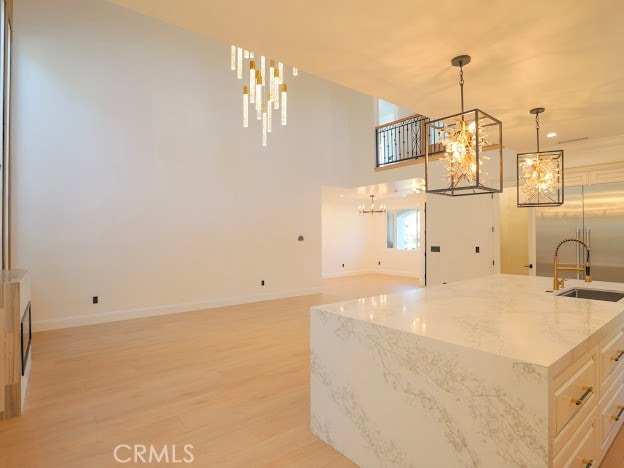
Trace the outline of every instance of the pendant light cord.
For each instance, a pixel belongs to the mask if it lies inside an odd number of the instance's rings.
[[[464,84],[463,69],[463,64],[460,60],[459,64],[460,66],[460,78],[459,85],[460,83],[461,103],[461,109],[462,115],[464,112],[464,92],[463,88]]]
[[[537,113],[536,116],[536,127],[537,145],[537,150],[538,154],[540,150],[540,144],[539,131],[540,127],[539,120],[539,113]]]

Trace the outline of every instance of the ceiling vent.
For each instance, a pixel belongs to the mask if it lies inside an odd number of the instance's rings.
[[[590,138],[586,136],[581,138],[571,139],[557,142],[559,143],[557,144],[565,144],[574,143],[582,141],[587,140]]]

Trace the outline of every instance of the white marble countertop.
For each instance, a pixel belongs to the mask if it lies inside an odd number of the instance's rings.
[[[603,301],[561,297],[547,291],[552,290],[552,278],[498,274],[444,285],[432,286],[401,293],[377,296],[333,304],[316,306],[312,309],[325,311],[413,334],[542,366],[549,367],[590,340],[592,345],[608,330],[624,319],[624,299],[616,303]],[[574,280],[566,280],[566,288],[555,293],[560,293],[572,287],[624,291],[624,283],[594,282],[590,283]]]

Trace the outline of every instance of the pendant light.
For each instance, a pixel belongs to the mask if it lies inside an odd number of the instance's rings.
[[[444,118],[427,121],[426,126],[425,172],[426,176],[426,192],[454,196],[485,194],[502,192],[502,122],[479,109],[464,110],[464,89],[463,67],[470,63],[471,57],[466,54],[452,58],[451,64],[459,68],[461,104],[461,112]]]
[[[380,205],[380,207],[376,209],[374,200],[376,195],[372,194],[370,195],[371,201],[370,207],[367,211],[365,205],[360,205],[358,209],[360,214],[366,214],[371,213],[369,214],[373,215],[376,213],[384,213],[388,210],[385,204]]]
[[[236,72],[237,78],[243,81],[242,91],[243,99],[243,127],[249,127],[249,107],[255,112],[256,120],[261,121],[261,128],[262,146],[266,147],[268,142],[268,134],[273,133],[273,110],[280,110],[280,122],[282,126],[287,125],[288,117],[288,87],[284,77],[284,64],[273,59],[269,59],[265,56],[260,56],[258,61],[254,53],[246,49],[232,45],[230,51],[230,69]],[[296,77],[300,74],[298,68],[292,66],[292,75]]]
[[[563,150],[540,151],[539,129],[540,131],[539,116],[546,108],[531,108],[530,113],[535,115],[537,147],[536,152],[517,154],[517,207],[537,207],[558,206],[564,204],[564,183],[563,179],[564,173]]]

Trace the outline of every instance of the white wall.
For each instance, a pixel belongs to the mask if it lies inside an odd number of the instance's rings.
[[[373,233],[371,229],[370,219],[359,214],[357,209],[358,205],[354,200],[341,199],[332,193],[333,197],[324,196],[322,207],[322,271],[323,277],[331,277],[344,276],[367,273],[371,272],[373,262],[371,248]]]
[[[393,121],[405,118],[415,114],[417,114],[417,112],[411,110],[386,101],[381,102],[378,98],[375,102],[375,111],[377,116],[376,125],[384,125]]]
[[[482,195],[451,197],[432,194],[427,196],[427,285],[433,285],[492,274],[499,271],[500,247],[498,229],[498,195]],[[440,246],[440,252],[431,252],[431,246]],[[480,247],[480,253],[476,253],[476,246]]]
[[[249,130],[241,128],[241,84],[229,69],[229,46],[158,22],[100,0],[21,0],[15,3],[13,163],[13,267],[31,270],[34,329],[53,328],[319,291],[321,274],[321,184],[347,186],[352,179],[353,158],[365,158],[373,164],[374,99],[304,73],[289,82],[289,125],[276,128],[265,150],[260,145],[260,127],[252,120]],[[100,297],[99,305],[91,305],[92,295]]]

